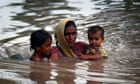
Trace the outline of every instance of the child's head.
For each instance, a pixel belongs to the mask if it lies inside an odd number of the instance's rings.
[[[88,28],[88,36],[89,44],[95,47],[100,47],[102,43],[104,40],[104,29],[102,27],[98,26],[92,26]]]
[[[43,30],[36,30],[38,31],[34,31],[31,35],[30,41],[30,45],[31,49],[32,49],[36,52],[40,52],[40,53],[48,55],[49,54],[50,54],[51,47],[52,41],[52,37],[51,36],[47,31]]]

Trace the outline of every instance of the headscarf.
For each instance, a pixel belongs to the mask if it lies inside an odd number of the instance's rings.
[[[76,57],[75,53],[74,53],[70,47],[65,39],[64,32],[65,28],[65,24],[69,21],[73,21],[74,22],[73,20],[69,19],[62,19],[56,27],[55,29],[56,37],[56,41],[59,43],[57,45],[60,47],[65,56],[70,57]]]

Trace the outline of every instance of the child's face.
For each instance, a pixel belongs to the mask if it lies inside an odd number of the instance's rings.
[[[95,47],[100,47],[102,43],[104,40],[101,36],[101,32],[99,31],[94,34],[90,33],[88,34],[89,44]]]
[[[40,54],[43,55],[50,55],[51,53],[52,45],[51,47],[52,41],[53,40],[49,39],[45,41],[42,45],[42,46],[37,49]]]

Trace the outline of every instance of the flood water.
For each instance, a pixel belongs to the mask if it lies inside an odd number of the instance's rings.
[[[140,51],[139,53],[140,47],[140,0],[0,0],[0,61],[0,84],[140,84]],[[105,41],[103,45],[109,55],[108,59],[96,61],[85,61],[74,59],[68,58],[64,58],[59,60],[55,62],[49,62],[37,63],[31,62],[27,59],[31,56],[31,53],[29,43],[29,37],[32,31],[40,29],[44,29],[50,32],[53,36],[54,32],[53,27],[59,22],[57,21],[63,18],[70,18],[74,19],[77,25],[78,31],[78,36],[77,40],[82,41],[88,42],[86,34],[87,27],[91,25],[100,25],[104,27],[105,31]],[[14,60],[10,57],[14,55],[22,55],[24,60]],[[55,45],[55,41],[53,41],[53,45]]]

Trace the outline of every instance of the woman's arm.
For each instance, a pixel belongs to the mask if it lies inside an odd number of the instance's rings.
[[[80,54],[82,55],[78,55],[78,58],[82,60],[96,60],[104,58],[99,54],[91,55]]]

